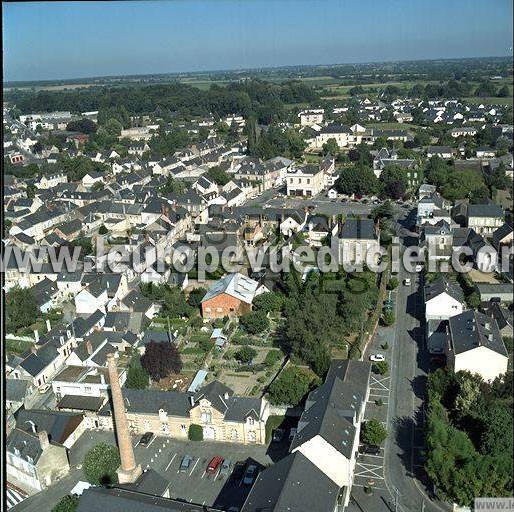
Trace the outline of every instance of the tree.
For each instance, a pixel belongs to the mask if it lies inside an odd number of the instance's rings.
[[[253,301],[253,309],[256,311],[263,311],[267,313],[278,311],[280,310],[284,302],[284,297],[281,293],[273,292],[266,292],[256,296]]]
[[[77,510],[79,502],[79,497],[75,495],[67,495],[62,497],[58,504],[52,508],[52,512],[74,512]]]
[[[88,451],[84,459],[83,466],[84,475],[88,482],[94,485],[107,485],[117,483],[117,476],[116,471],[121,464],[118,449],[116,446],[100,443],[95,446]]]
[[[78,120],[69,122],[65,128],[69,131],[73,131],[80,132],[86,134],[91,134],[97,132],[97,127],[96,123],[91,120],[86,118],[83,118]]]
[[[39,315],[39,309],[32,290],[28,288],[21,288],[18,286],[14,286],[6,295],[6,325],[8,332],[14,332],[21,328],[30,326],[36,319]]]
[[[377,446],[381,445],[387,436],[387,431],[381,422],[376,419],[372,419],[365,422],[362,427],[361,439],[364,443]]]
[[[264,311],[253,311],[240,317],[239,320],[240,325],[250,334],[255,334],[262,333],[269,329],[270,323],[268,317]]]
[[[326,143],[323,144],[322,148],[322,152],[324,156],[328,155],[332,155],[332,156],[336,155],[339,151],[339,147],[335,138],[329,138]]]
[[[256,350],[250,347],[246,346],[245,346],[241,348],[234,354],[235,359],[241,363],[246,365],[251,363],[257,354]]]
[[[123,128],[123,125],[117,119],[111,118],[105,123],[103,127],[108,135],[115,136],[117,137],[121,135],[121,132]]]
[[[389,282],[388,287],[391,290],[393,290],[397,288],[399,283],[398,278],[392,276]]]
[[[505,85],[499,89],[498,94],[499,97],[508,97],[511,95],[510,92],[509,87],[506,85]]]
[[[230,175],[218,166],[213,166],[215,167],[210,168],[206,174],[206,177],[212,181],[214,181],[218,185],[223,186],[227,184],[231,179]]]
[[[385,195],[394,199],[401,199],[405,194],[408,184],[407,171],[403,168],[396,166],[386,166],[382,172],[379,180],[382,185],[383,191]]]
[[[99,229],[99,233],[100,235],[104,235],[108,233],[108,231],[107,227],[103,224],[102,224]]]
[[[200,306],[201,302],[207,291],[205,288],[201,287],[199,288],[194,288],[194,289],[190,291],[187,301],[190,306],[196,309]]]
[[[138,357],[132,361],[128,369],[126,382],[125,383],[125,387],[129,389],[147,389],[149,384],[149,375],[147,371],[141,365]]]
[[[267,367],[271,367],[275,365],[281,358],[281,352],[278,350],[270,350],[266,355],[264,362],[264,363]]]
[[[350,195],[356,194],[359,195],[371,195],[378,192],[378,181],[371,168],[360,164],[357,164],[342,170],[335,184],[336,190],[340,193]]]
[[[268,392],[268,400],[274,405],[289,405],[294,406],[299,404],[311,389],[315,386],[318,381],[306,370],[300,367],[290,365],[283,370],[270,386]]]
[[[167,377],[171,374],[178,374],[182,369],[182,361],[178,350],[174,343],[166,342],[156,342],[152,340],[146,345],[145,352],[141,358],[141,365],[149,374],[152,379],[157,382]]]

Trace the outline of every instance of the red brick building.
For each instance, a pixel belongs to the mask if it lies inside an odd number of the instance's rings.
[[[212,285],[202,300],[201,307],[202,317],[208,319],[238,316],[248,313],[252,308],[252,302],[255,296],[261,293],[268,291],[266,287],[260,286],[258,282],[243,275],[238,273],[229,274]]]

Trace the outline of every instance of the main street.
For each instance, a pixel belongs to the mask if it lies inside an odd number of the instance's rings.
[[[398,275],[399,285],[396,295],[396,324],[390,364],[391,380],[387,424],[389,434],[386,441],[384,466],[385,484],[393,498],[394,507],[398,510],[437,512],[450,510],[449,506],[432,499],[429,483],[423,470],[425,403],[426,386],[429,360],[424,339],[423,276],[419,273],[408,272],[401,263]],[[401,239],[403,248],[417,244],[417,238],[407,236]],[[411,285],[403,285],[405,278],[410,278]]]

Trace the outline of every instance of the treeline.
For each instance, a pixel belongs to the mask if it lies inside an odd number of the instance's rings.
[[[308,85],[299,81],[290,81],[278,84],[257,80],[230,83],[225,88],[214,84],[207,90],[203,90],[181,83],[143,86],[139,85],[112,88],[96,87],[75,91],[63,92],[47,91],[31,92],[14,90],[6,94],[6,100],[13,102],[21,112],[35,112],[70,111],[76,113],[95,110],[104,111],[111,109],[135,115],[177,113],[184,116],[198,116],[213,115],[219,117],[234,113],[246,116],[254,115],[262,123],[285,119],[287,115],[285,103],[294,103],[309,102],[316,99],[316,92]]]
[[[476,496],[487,497],[512,496],[513,444],[513,421],[512,372],[501,378],[496,379],[490,384],[483,382],[480,376],[464,372],[453,373],[440,369],[430,375],[428,381],[429,410],[427,416],[426,437],[428,453],[425,466],[427,473],[435,487],[440,498],[457,503],[462,506],[470,506]]]

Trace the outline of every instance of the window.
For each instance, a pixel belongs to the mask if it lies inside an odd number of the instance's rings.
[[[91,387],[85,387],[85,392],[87,393],[91,393],[92,389]]]
[[[208,314],[209,313],[211,312],[211,308],[210,307],[206,307],[205,310]]]
[[[223,312],[223,308],[221,307],[217,307],[216,310],[216,312],[220,313]]]
[[[187,430],[187,428],[185,424],[181,424],[180,427],[180,431],[182,434],[186,434]]]
[[[250,417],[248,417],[247,420],[249,425],[252,426],[256,423],[255,422],[254,418]]]
[[[211,412],[206,411],[201,413],[201,419],[203,423],[211,423],[212,419],[212,417]]]

